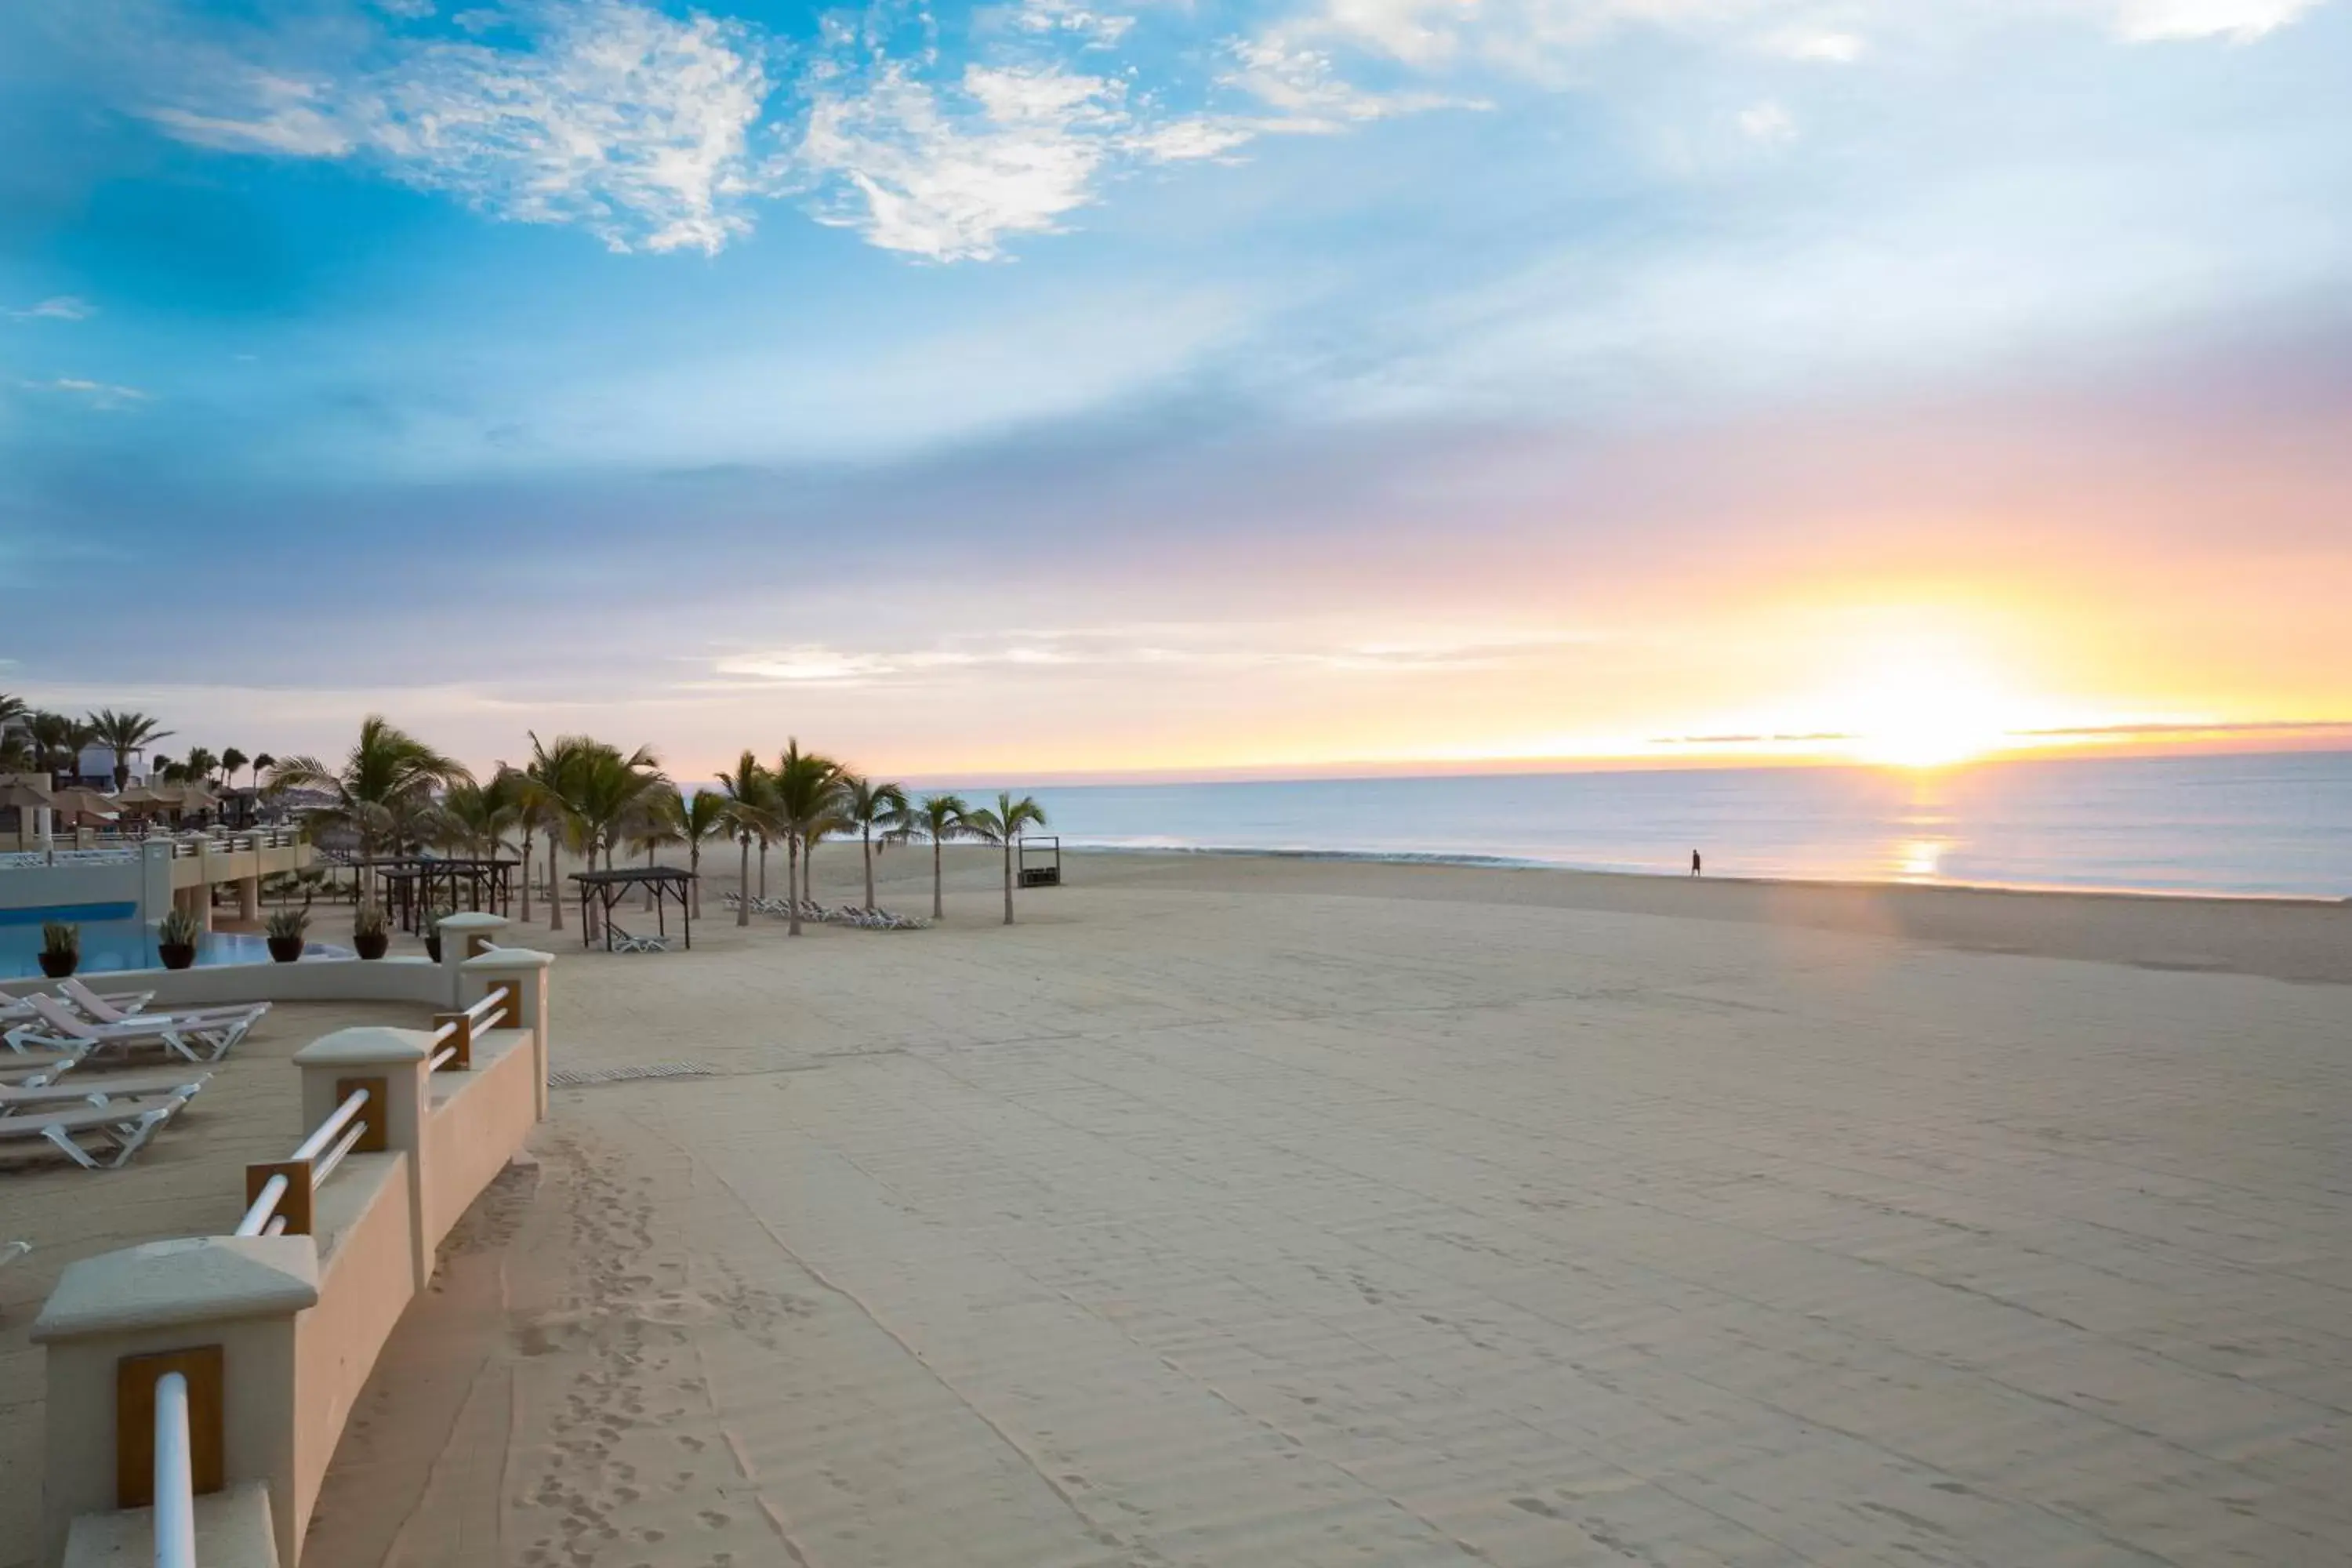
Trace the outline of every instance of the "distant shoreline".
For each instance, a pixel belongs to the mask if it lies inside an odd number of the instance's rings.
[[[1528,858],[1429,851],[1392,851],[1212,845],[1105,843],[1065,836],[1062,847],[1069,854],[1223,858],[1398,866],[1425,866],[1512,871],[1538,871],[1646,882],[1692,880],[1678,870],[1639,871]],[[2256,903],[2331,910],[2352,904],[2352,894],[2333,898],[2297,894],[2210,890],[2159,887],[2114,887],[2072,884],[1751,875],[1710,872],[1696,879],[1715,883],[1770,887],[1879,890],[1969,892],[1990,894],[2156,900],[2172,902]]]

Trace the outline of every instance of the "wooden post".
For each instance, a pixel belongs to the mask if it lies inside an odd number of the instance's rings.
[[[308,1160],[249,1163],[247,1168],[246,1202],[248,1210],[271,1177],[283,1174],[288,1179],[286,1187],[278,1201],[276,1212],[286,1220],[282,1235],[313,1235],[314,1194],[313,1167]]]
[[[351,1149],[354,1152],[383,1152],[388,1149],[387,1100],[389,1080],[384,1077],[340,1079],[336,1080],[335,1093],[338,1105],[356,1090],[366,1089],[370,1096],[357,1115],[363,1130]]]
[[[435,1014],[432,1020],[436,1033],[443,1028],[454,1026],[454,1030],[445,1044],[454,1048],[456,1054],[440,1070],[469,1070],[473,1020],[467,1012]]]
[[[176,1351],[120,1357],[117,1363],[116,1413],[117,1508],[126,1510],[152,1506],[153,1497],[155,1384],[166,1373],[180,1372],[187,1382],[191,1468],[194,1491],[199,1495],[221,1490],[225,1485],[225,1386],[223,1346],[215,1343]]]

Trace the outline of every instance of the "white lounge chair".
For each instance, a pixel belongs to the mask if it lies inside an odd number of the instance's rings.
[[[666,952],[669,951],[669,940],[665,936],[639,936],[632,935],[614,923],[610,928],[614,940],[613,951],[619,953]]]
[[[0,1087],[36,1088],[52,1084],[61,1076],[81,1062],[81,1054],[37,1050],[0,1051]]]
[[[152,1071],[120,1074],[83,1074],[67,1082],[38,1086],[0,1087],[0,1118],[68,1110],[79,1105],[104,1107],[123,1102],[163,1099],[189,1100],[203,1089],[210,1075],[178,1069],[159,1069]]]
[[[169,1018],[184,1024],[200,1024],[219,1020],[231,1020],[249,1015],[257,1020],[271,1005],[268,1002],[164,1010],[147,1014],[89,991],[71,977],[61,983],[60,991],[96,1023],[114,1025]]]
[[[119,1021],[121,1017],[142,1013],[153,999],[155,992],[98,993],[77,976],[69,976],[59,982],[58,994],[88,1016],[102,1022]]]
[[[87,1170],[120,1169],[179,1110],[185,1100],[164,1099],[99,1108],[87,1107],[48,1114],[0,1117],[0,1160],[18,1161],[57,1152]]]
[[[30,1005],[28,997],[0,997],[0,1025],[10,1025],[33,1019],[37,1016]],[[100,994],[102,1000],[124,1013],[134,1012],[153,998],[153,991]]]
[[[190,1016],[159,1015],[134,1016],[114,1023],[98,1024],[77,1017],[53,998],[37,995],[27,998],[41,1021],[16,1026],[2,1037],[10,1047],[21,1050],[29,1047],[89,1054],[107,1047],[131,1049],[158,1045],[193,1062],[216,1061],[236,1044],[268,1008],[265,1003],[239,1011]]]

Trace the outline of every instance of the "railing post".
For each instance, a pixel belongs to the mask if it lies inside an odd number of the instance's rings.
[[[427,1237],[437,1235],[425,1210],[432,1186],[427,1183],[430,1033],[364,1026],[331,1033],[297,1052],[293,1059],[302,1073],[302,1133],[321,1125],[355,1088],[369,1088],[372,1099],[362,1114],[370,1127],[354,1146],[353,1152],[395,1152],[406,1155],[414,1287],[421,1290],[430,1279],[434,1257]]]
[[[188,1386],[191,1479],[199,1493],[231,1482],[261,1481],[269,1485],[280,1563],[293,1563],[299,1548],[293,1504],[299,1435],[295,1399],[297,1318],[319,1300],[317,1256],[309,1237],[195,1238],[158,1242],[78,1260],[68,1266],[33,1327],[32,1338],[47,1349],[43,1562],[60,1562],[75,1518],[146,1502],[153,1479],[154,1400],[159,1377],[177,1371]]]
[[[484,911],[468,911],[454,914],[440,923],[441,962],[447,983],[446,995],[452,1007],[463,1007],[471,999],[463,994],[459,980],[460,967],[467,961],[495,948],[497,935],[512,923],[504,917]]]
[[[548,1112],[547,1079],[550,1054],[549,973],[555,961],[551,954],[522,948],[495,948],[463,963],[461,1005],[468,1005],[498,988],[507,989],[509,998],[506,1027],[529,1030],[531,1037],[537,1089],[536,1117],[544,1121]]]

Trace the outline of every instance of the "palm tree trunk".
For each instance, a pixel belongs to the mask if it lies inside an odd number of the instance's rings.
[[[562,899],[558,879],[559,872],[558,861],[560,836],[551,829],[549,837],[549,858],[548,861],[550,886],[549,894],[551,931],[559,932],[564,929],[563,920]]]
[[[649,882],[645,890],[644,910],[650,913],[655,908],[656,895],[653,884]],[[648,870],[655,868],[656,864],[656,847],[649,842],[646,847]]]
[[[1009,834],[1004,841],[1003,858],[1003,888],[1004,908],[1003,923],[1010,925],[1014,923],[1013,864],[1013,841]]]
[[[876,906],[876,897],[870,834],[869,829],[862,834],[866,893],[866,908],[870,913]]]
[[[527,923],[531,917],[530,879],[531,873],[532,852],[534,834],[526,831],[521,840],[521,903],[520,919]]]
[[[796,835],[787,835],[788,860],[788,892],[794,881],[799,855],[799,840]],[[796,897],[788,897],[787,900],[791,907],[787,934],[796,937],[801,934],[800,905]]]
[[[939,921],[943,919],[942,865],[942,852],[940,839],[934,836],[932,840],[934,850],[934,899],[933,920]]]
[[[747,835],[739,837],[740,855],[738,915],[737,923],[739,927],[748,926],[751,909],[751,837]]]
[[[766,896],[766,877],[767,860],[770,846],[766,836],[762,833],[760,837],[760,858],[758,889],[758,896],[764,900]]]

